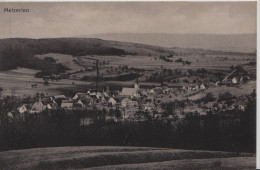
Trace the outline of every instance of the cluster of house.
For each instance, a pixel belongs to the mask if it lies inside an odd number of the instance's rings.
[[[187,86],[183,86],[182,90],[183,89],[185,91],[191,91],[202,90],[206,89],[206,86],[203,84],[198,85],[200,84],[192,84],[194,85]]]
[[[151,112],[155,111],[158,113],[154,116],[160,116],[159,114],[165,111],[161,108],[160,104],[156,104],[157,100],[163,100],[164,97],[175,94],[172,88],[164,87],[157,87],[150,89],[141,89],[137,83],[136,83],[133,88],[124,87],[121,91],[109,91],[109,88],[105,88],[108,90],[101,92],[97,92],[93,90],[90,90],[86,93],[76,93],[72,98],[61,95],[40,97],[35,103],[31,104],[24,104],[17,108],[18,112],[21,114],[28,113],[32,114],[39,113],[45,110],[50,110],[63,108],[64,109],[81,109],[79,108],[88,109],[96,109],[102,111],[106,110],[106,113],[111,113],[111,111],[120,110],[124,119],[133,119],[135,114],[139,111],[146,111]],[[111,119],[112,117],[107,114],[105,119]]]
[[[216,83],[211,85],[211,86],[215,87],[213,86],[218,86],[223,84],[228,85],[237,85],[245,83],[249,81],[250,79],[250,77],[248,76],[237,76],[235,77],[230,78],[226,78],[221,81],[217,81]],[[184,88],[182,88],[184,92],[187,92],[200,90],[204,90],[208,87],[202,83],[203,84],[195,84],[184,86],[182,87]]]
[[[242,73],[244,72],[239,73],[235,73],[238,71],[236,70],[234,70],[230,73],[221,81],[216,82],[215,86],[216,85],[217,86],[222,84],[229,85],[236,85],[245,83],[249,81],[250,79],[250,77],[246,74]]]
[[[172,96],[176,95],[176,91],[174,88],[170,88],[166,86],[160,87],[156,87],[151,89],[147,89],[139,88],[139,84],[135,84],[133,88],[128,88],[126,87],[122,88],[122,91],[109,91],[109,87],[105,88],[108,90],[102,92],[98,92],[90,90],[86,93],[77,93],[71,98],[67,97],[64,95],[51,96],[39,98],[35,103],[31,104],[24,104],[17,108],[18,112],[21,114],[28,113],[32,114],[39,113],[45,110],[50,110],[62,108],[65,109],[96,109],[102,111],[106,111],[106,113],[111,113],[111,111],[119,110],[121,112],[123,119],[134,119],[135,115],[138,111],[145,111],[152,115],[153,118],[160,118],[165,110],[162,107],[161,103],[166,103],[170,101],[174,101],[176,97],[172,98]],[[236,108],[233,106],[228,106],[224,103],[217,103],[209,102],[203,106],[199,106],[190,100],[192,104],[186,103],[184,108],[175,110],[179,118],[184,117],[186,113],[193,112],[197,112],[201,115],[205,115],[209,111],[213,111],[218,109],[222,109],[231,110]],[[190,90],[203,90],[207,88],[202,84],[200,85],[195,85],[191,87],[187,87],[183,86],[183,90],[187,91]],[[106,119],[116,119],[115,116],[110,116],[114,114],[106,114]],[[243,104],[239,104],[238,107],[241,111],[245,109],[244,101]]]
[[[200,107],[197,106],[199,105],[190,104],[186,105],[184,109],[183,110],[179,110],[176,112],[182,112],[182,114],[179,114],[183,116],[188,113],[193,112],[193,113],[196,112],[200,115],[205,115],[210,112],[215,113],[213,112],[220,111],[224,111],[222,112],[234,110],[245,111],[247,103],[248,103],[248,99],[246,98],[241,98],[236,100],[235,100],[231,103],[233,104],[228,104],[225,102],[214,102],[202,103]]]
[[[139,85],[135,84],[135,88],[123,88],[121,92],[117,91],[109,91],[109,88],[107,91],[99,92],[94,91],[90,90],[86,93],[77,93],[71,98],[67,97],[64,95],[49,96],[43,97],[39,97],[38,101],[37,101],[31,105],[29,104],[24,104],[17,108],[18,112],[22,114],[26,112],[31,113],[39,113],[47,109],[50,110],[61,108],[66,109],[91,108],[89,109],[95,108],[99,110],[105,109],[109,111],[111,109],[125,108],[127,111],[127,108],[137,108],[138,104],[136,100],[133,100],[133,98],[140,98],[139,89]],[[129,109],[132,110],[134,109]]]

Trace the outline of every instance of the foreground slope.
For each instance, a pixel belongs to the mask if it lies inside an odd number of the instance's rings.
[[[211,151],[183,150],[179,149],[155,148],[141,147],[127,147],[105,146],[81,146],[77,147],[65,147],[43,148],[19,150],[0,152],[0,168],[3,169],[73,169],[75,168],[80,169],[84,168],[107,169],[193,169],[218,169],[222,168],[237,169],[255,169],[255,158],[254,154]]]

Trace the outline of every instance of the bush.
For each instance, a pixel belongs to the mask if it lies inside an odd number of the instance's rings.
[[[190,82],[186,79],[184,79],[183,81],[184,83],[188,83]]]
[[[36,78],[41,78],[49,76],[51,76],[51,73],[50,73],[46,71],[40,71],[42,72],[37,72],[35,75]]]
[[[51,63],[55,63],[56,61],[54,58],[46,56],[45,58],[44,56],[44,60]]]
[[[216,99],[211,92],[210,92],[206,94],[204,98],[201,99],[205,102],[211,102],[216,100]]]
[[[234,96],[230,93],[229,92],[226,92],[222,94],[221,92],[218,96],[218,101],[226,101],[231,100],[235,98],[235,96]]]
[[[178,58],[180,59],[175,60],[175,62],[183,62],[182,58]]]

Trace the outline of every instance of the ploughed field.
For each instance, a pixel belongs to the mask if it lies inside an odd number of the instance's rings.
[[[239,153],[215,151],[184,150],[180,149],[157,148],[141,147],[130,147],[108,146],[77,146],[73,147],[58,147],[42,148],[19,150],[0,152],[0,169],[89,169],[164,169],[255,169],[256,159],[254,154],[246,153]]]

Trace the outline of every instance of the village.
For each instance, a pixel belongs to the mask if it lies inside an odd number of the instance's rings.
[[[201,116],[218,112],[224,112],[228,110],[245,111],[246,106],[250,98],[252,98],[251,94],[245,95],[238,97],[234,96],[228,92],[218,95],[218,97],[214,97],[211,92],[207,92],[207,90],[217,88],[220,86],[233,86],[233,88],[238,88],[239,84],[250,83],[250,81],[243,81],[243,79],[249,79],[249,77],[239,78],[230,76],[230,74],[220,82],[219,81],[214,84],[195,83],[184,85],[181,87],[169,87],[165,85],[152,88],[141,88],[138,80],[131,88],[127,87],[123,87],[122,90],[109,90],[108,85],[100,92],[90,88],[86,93],[76,93],[73,97],[69,97],[62,94],[53,96],[38,95],[34,100],[30,100],[25,103],[21,103],[16,109],[9,110],[7,116],[12,119],[16,114],[17,116],[24,120],[27,115],[38,115],[44,111],[61,109],[68,110],[94,110],[102,112],[106,121],[136,121],[157,120],[166,120],[168,121],[182,119],[189,113],[195,113]],[[80,121],[80,125],[88,125],[94,122],[88,117],[83,117]]]
[[[257,144],[257,104],[257,5],[256,1],[237,1],[191,2],[187,1],[147,2],[128,1],[110,2],[67,1],[50,3],[45,1],[13,2],[7,0],[1,3],[4,15],[0,17],[1,22],[0,43],[0,170],[89,169],[163,169],[167,170],[176,169],[184,170],[195,169],[258,169]]]
[[[184,119],[186,115],[195,114],[202,117],[211,114],[222,113],[228,111],[245,111],[246,107],[256,88],[255,77],[254,71],[250,70],[252,64],[256,64],[253,59],[252,62],[230,67],[226,69],[207,69],[203,67],[194,68],[190,67],[191,62],[180,58],[175,61],[178,65],[173,69],[166,65],[158,65],[153,68],[147,68],[143,69],[126,65],[116,65],[106,66],[113,60],[105,60],[97,59],[97,55],[81,59],[76,62],[75,68],[66,73],[45,75],[44,72],[36,72],[35,75],[39,79],[37,83],[26,83],[27,89],[33,93],[15,99],[11,102],[13,106],[6,106],[3,113],[11,120],[14,118],[25,121],[28,116],[38,116],[45,112],[50,112],[55,114],[56,111],[82,111],[88,113],[88,111],[94,111],[100,119],[100,117],[107,122],[111,121],[115,122],[156,120],[174,122],[174,121]],[[69,94],[60,91],[55,94],[48,94],[47,88],[51,89],[53,85],[62,81],[70,81],[70,86],[77,88]],[[83,115],[80,119],[80,125],[84,126],[94,123],[92,116]],[[94,68],[84,71],[79,63],[84,63],[83,59],[89,60],[94,62],[86,62]],[[52,55],[50,57],[43,55],[45,60],[56,62],[58,56]],[[82,90],[78,88],[81,83],[92,83],[96,82],[96,89],[85,84],[81,86]],[[76,61],[75,57],[68,57],[67,65],[71,60]],[[99,83],[103,83],[102,87],[97,88]],[[120,77],[114,78],[109,78],[111,75]],[[107,73],[109,77],[103,76],[103,73]],[[119,88],[112,88],[113,85],[119,86]],[[9,94],[16,94],[13,90]],[[37,94],[37,90],[44,91]],[[76,68],[80,68],[80,71],[75,71]],[[65,87],[66,92],[70,87]],[[165,58],[165,56],[160,56],[160,58]],[[43,84],[40,83],[42,78]],[[57,78],[53,80],[53,76]],[[198,57],[203,59],[204,57]],[[110,83],[114,81],[114,84]]]

